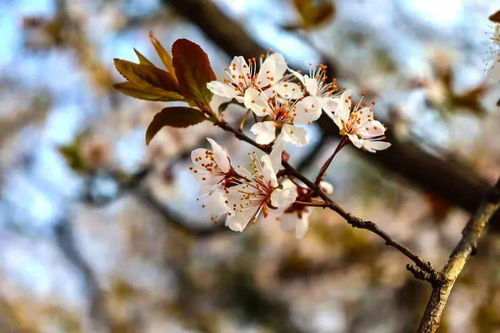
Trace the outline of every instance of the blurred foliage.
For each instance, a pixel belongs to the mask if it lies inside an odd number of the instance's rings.
[[[316,29],[329,23],[335,16],[335,3],[331,0],[291,0],[292,3],[300,18],[300,22],[297,24],[289,24],[283,27],[286,30],[291,30],[291,31],[299,29],[310,30]]]

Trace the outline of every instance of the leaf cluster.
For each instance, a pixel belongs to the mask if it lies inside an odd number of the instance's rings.
[[[165,107],[155,115],[147,130],[145,138],[147,145],[163,126],[178,127],[185,127],[197,124],[205,120],[213,120],[213,114],[209,106],[212,94],[207,87],[207,83],[216,79],[215,74],[211,67],[208,56],[199,45],[186,39],[179,39],[173,43],[171,53],[167,51],[151,32],[150,39],[165,69],[157,67],[139,51],[135,50],[139,63],[114,58],[114,63],[117,70],[127,81],[118,83],[113,86],[124,94],[143,100],[167,102],[185,102],[187,106],[179,106]]]

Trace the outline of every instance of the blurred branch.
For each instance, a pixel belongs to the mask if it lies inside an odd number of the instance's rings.
[[[488,194],[477,211],[467,224],[462,233],[462,238],[451,254],[447,264],[442,271],[444,279],[442,284],[434,284],[432,293],[419,327],[419,332],[426,333],[436,332],[439,326],[442,314],[447,302],[448,298],[457,279],[470,257],[475,254],[478,243],[482,237],[491,218],[500,207],[500,177],[496,184]]]
[[[186,218],[173,210],[167,204],[160,201],[155,197],[151,191],[142,186],[143,182],[152,171],[152,167],[146,166],[135,173],[130,175],[123,174],[122,172],[110,170],[106,172],[108,177],[112,178],[118,185],[118,191],[116,196],[103,200],[93,197],[89,192],[85,196],[85,201],[93,205],[102,206],[110,203],[127,193],[131,193],[157,213],[163,217],[165,222],[174,227],[183,233],[197,237],[206,237],[221,233],[228,230],[219,225],[213,225],[209,227],[196,227],[194,223],[186,223]],[[182,153],[175,158],[174,162],[185,158],[189,155]]]
[[[49,98],[42,96],[48,92],[42,91],[41,90],[40,95],[34,96],[30,102],[29,107],[21,110],[12,110],[12,116],[0,119],[0,145],[2,145],[3,141],[13,136],[18,131],[27,126],[31,125],[44,119],[51,105],[51,102]]]
[[[112,327],[110,316],[106,307],[104,294],[101,290],[98,279],[89,264],[88,265],[75,245],[71,221],[63,218],[55,227],[55,234],[57,242],[62,252],[66,258],[77,270],[82,275],[86,289],[90,299],[90,316],[96,325],[108,328]]]
[[[161,215],[169,225],[172,225],[176,229],[186,234],[198,237],[206,237],[226,232],[229,230],[220,225],[216,225],[208,227],[196,227],[191,224],[195,223],[185,223],[186,219],[179,214],[175,212],[167,205],[157,200],[151,192],[145,189],[137,189],[134,193],[142,202],[153,208],[155,212]]]
[[[390,171],[400,175],[415,185],[426,191],[433,193],[450,203],[473,213],[480,206],[480,200],[488,190],[488,183],[473,170],[459,163],[452,163],[430,154],[413,142],[401,139],[395,136],[389,136],[389,140],[392,144],[391,149],[375,154],[370,154],[359,152],[364,158],[369,158]],[[241,55],[247,58],[266,52],[266,48],[255,41],[242,27],[239,23],[225,15],[212,1],[202,0],[163,0],[164,3],[172,8],[192,23],[200,28],[202,32],[231,57],[237,55]],[[324,133],[329,136],[338,137],[337,132],[329,119],[322,117],[318,123]],[[331,60],[323,59],[324,63],[328,65],[329,75],[334,76],[335,67]],[[500,214],[496,214],[494,221],[500,221]],[[500,223],[496,223],[495,229],[500,232]]]
[[[297,170],[302,172],[309,168],[312,164],[314,164],[317,159],[317,158],[321,156],[322,149],[323,147],[326,143],[328,139],[328,136],[323,132],[322,132],[320,137],[316,143],[310,148],[308,154],[305,155],[299,162],[297,166]]]

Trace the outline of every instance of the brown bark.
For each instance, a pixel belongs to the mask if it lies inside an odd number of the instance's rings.
[[[442,315],[448,299],[454,285],[458,277],[471,255],[473,255],[479,241],[483,235],[490,219],[500,206],[500,178],[496,185],[488,195],[463,231],[463,237],[457,245],[450,256],[449,260],[442,272],[444,278],[442,283],[437,283],[433,285],[433,290],[422,319],[420,325],[418,333],[429,333],[436,332],[439,326]]]

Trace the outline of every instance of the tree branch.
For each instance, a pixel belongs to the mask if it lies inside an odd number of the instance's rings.
[[[467,166],[450,162],[426,152],[414,142],[403,140],[389,134],[389,140],[392,145],[390,151],[383,151],[376,154],[359,153],[364,157],[373,160],[391,172],[398,174],[425,191],[431,192],[448,202],[472,213],[479,207],[481,198],[488,192],[488,182]],[[164,4],[172,8],[182,16],[201,29],[201,31],[229,56],[241,55],[247,58],[266,53],[266,47],[258,43],[243,29],[239,23],[225,15],[212,1],[202,0],[163,0]],[[317,122],[324,134],[333,137],[338,137],[338,133],[332,125],[330,120],[323,117]],[[321,59],[328,67],[330,76],[334,76],[335,65],[329,59]],[[500,223],[496,223],[494,228],[500,232]],[[500,213],[494,217],[494,221],[500,221]],[[385,121],[390,129],[391,124]],[[291,66],[297,68],[301,66]]]
[[[96,326],[95,329],[103,328],[110,329],[113,325],[109,312],[106,306],[104,294],[101,289],[98,279],[91,267],[82,256],[75,244],[71,221],[67,219],[63,219],[54,227],[57,243],[66,258],[79,272],[83,278],[86,290],[90,300],[89,308],[90,316]]]
[[[478,210],[470,220],[462,232],[463,236],[451,254],[447,264],[443,269],[441,273],[444,279],[442,284],[434,284],[431,296],[429,300],[419,328],[419,333],[429,333],[436,332],[439,326],[442,314],[453,287],[458,277],[471,255],[475,254],[478,242],[482,237],[490,219],[500,207],[500,177],[496,184],[491,190],[482,203]]]
[[[415,274],[414,270],[408,268],[417,278],[426,280],[434,284],[438,283],[441,279],[440,274],[435,271],[431,263],[422,259],[406,246],[396,241],[373,222],[364,220],[347,212],[337,204],[326,194],[321,190],[319,186],[310,180],[292,166],[286,161],[281,162],[288,174],[298,179],[313,191],[315,195],[323,199],[326,207],[334,211],[346,220],[352,227],[368,230],[384,239],[386,245],[394,248],[414,262],[419,269],[427,275]],[[260,145],[252,139],[241,132],[235,129],[226,122],[222,121],[215,124],[219,127],[234,134],[239,139],[246,142],[267,153],[271,153],[271,147]]]

